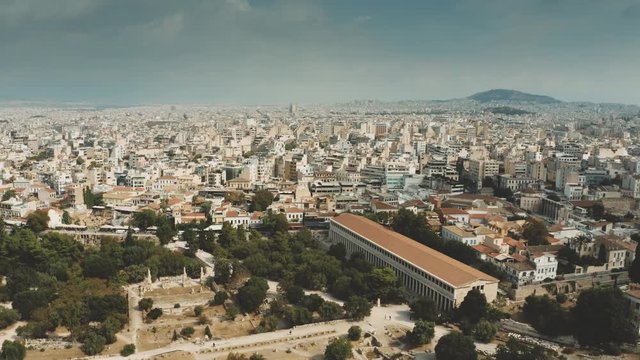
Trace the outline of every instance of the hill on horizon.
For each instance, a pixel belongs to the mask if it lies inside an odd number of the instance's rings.
[[[523,102],[543,104],[548,104],[561,103],[561,101],[549,96],[531,94],[519,91],[506,89],[494,89],[477,93],[470,96],[467,98],[483,103],[500,101],[515,102]]]

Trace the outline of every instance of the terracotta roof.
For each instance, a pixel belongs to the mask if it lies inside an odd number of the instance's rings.
[[[460,287],[479,280],[491,282],[498,282],[498,280],[482,272],[445,255],[364,217],[348,213],[344,213],[332,219],[332,223],[337,223],[364,237],[425,271],[456,287]]]
[[[400,205],[400,207],[405,208],[414,206],[420,208],[426,208],[427,206],[428,205],[421,200],[417,199],[412,199],[414,200],[409,200]]]
[[[504,265],[517,271],[530,271],[535,270],[535,267],[531,264],[527,262],[517,262],[513,263],[507,263]]]
[[[456,208],[442,208],[440,209],[443,215],[468,215],[468,212],[464,210]]]
[[[483,244],[479,244],[472,247],[479,252],[488,255],[496,252],[495,250]]]
[[[386,210],[397,209],[397,207],[387,203],[383,202],[379,200],[372,200],[371,203],[371,205],[376,207],[376,209],[382,210]]]

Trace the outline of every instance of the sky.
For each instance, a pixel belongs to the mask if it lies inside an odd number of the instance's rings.
[[[562,100],[640,104],[640,0],[287,0],[0,0],[0,100],[17,100],[127,105],[148,103],[253,104],[328,103],[365,99],[389,100],[461,98],[487,89],[506,88],[552,96]]]

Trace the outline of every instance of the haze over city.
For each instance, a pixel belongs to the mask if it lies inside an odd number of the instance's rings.
[[[639,104],[640,4],[637,0],[601,1],[590,0],[400,1],[317,1],[243,0],[209,1],[1,0],[0,5],[0,100],[12,100],[106,104],[185,103],[222,104],[327,103],[366,99],[391,100],[416,99],[425,100],[459,98],[492,88],[516,89],[566,100]]]
[[[133,360],[523,360],[640,360],[640,0],[386,0],[0,0],[0,360],[128,359]]]

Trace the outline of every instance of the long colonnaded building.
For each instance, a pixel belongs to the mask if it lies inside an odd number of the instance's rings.
[[[407,290],[416,295],[432,298],[440,309],[446,310],[458,307],[470,290],[477,289],[484,293],[488,302],[496,300],[499,280],[445,255],[364,217],[345,213],[331,219],[329,238],[332,243],[341,243],[345,245],[348,255],[358,252],[363,253],[368,261],[378,267],[389,267],[393,269]]]

